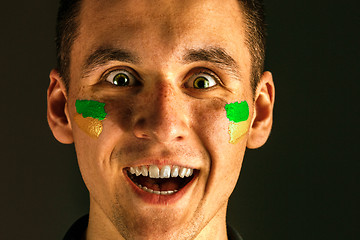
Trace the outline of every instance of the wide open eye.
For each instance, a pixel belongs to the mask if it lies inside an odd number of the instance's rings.
[[[198,73],[200,74],[196,74],[190,78],[188,83],[189,87],[193,87],[197,89],[204,89],[212,87],[218,84],[216,78],[209,74],[205,73]]]
[[[136,79],[132,74],[125,70],[115,70],[111,72],[110,72],[106,78],[106,80],[114,85],[119,86],[130,86],[135,85],[137,80]]]

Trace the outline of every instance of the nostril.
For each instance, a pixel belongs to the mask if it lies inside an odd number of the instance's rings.
[[[149,138],[149,136],[147,134],[143,133],[141,134],[141,138]]]
[[[135,113],[133,124],[133,131],[135,136],[140,139],[148,139],[154,140],[160,142],[165,142],[180,141],[185,139],[188,134],[189,128],[188,124],[188,120],[186,112],[174,106],[174,104],[166,102],[167,103],[156,104],[148,103],[141,110],[143,111],[138,111],[138,115]]]
[[[181,141],[184,140],[185,132],[186,130],[182,129],[178,129],[179,127],[171,123],[167,125],[167,126],[163,124],[158,126],[159,127],[153,126],[151,127],[144,125],[143,126],[139,125],[135,126],[133,132],[136,137],[142,139],[152,139],[161,142]]]
[[[141,118],[136,121],[133,131],[134,135],[138,138],[142,138],[149,139],[150,137],[150,135],[146,125],[146,122],[144,118]]]

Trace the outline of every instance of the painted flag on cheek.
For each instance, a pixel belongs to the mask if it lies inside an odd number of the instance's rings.
[[[74,118],[75,121],[79,127],[81,129],[85,132],[91,137],[98,138],[101,133],[103,129],[102,120],[104,120],[107,115],[104,108],[106,104],[97,101],[91,100],[76,100],[75,106],[77,113]]]
[[[247,102],[246,101],[243,101],[239,102],[233,102],[235,103],[226,104],[225,109],[227,114],[227,118],[228,118],[230,122],[229,127],[230,143],[235,143],[242,137],[246,134],[249,128],[250,121],[249,120],[249,107]]]

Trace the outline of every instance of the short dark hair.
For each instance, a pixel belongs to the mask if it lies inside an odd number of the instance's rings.
[[[251,55],[251,86],[254,93],[255,91],[264,69],[266,34],[263,0],[238,0],[239,3],[243,10],[243,13],[245,17],[246,28],[246,44]],[[67,91],[69,87],[70,73],[70,57],[73,44],[79,33],[79,26],[80,24],[79,15],[81,7],[81,0],[60,0],[60,4],[58,12],[56,28],[56,39],[57,61],[57,69],[59,70],[60,76],[63,78]]]
[[[262,75],[264,71],[265,51],[266,45],[266,29],[265,20],[264,5],[262,0],[238,0],[239,3],[243,10],[243,13],[245,17],[245,32],[246,44],[250,53],[251,57],[251,86],[254,93]]]
[[[69,89],[70,75],[70,71],[71,51],[74,41],[78,37],[79,33],[79,26],[80,24],[79,15],[81,7],[81,0],[60,0],[60,3],[58,11],[56,27],[56,36],[55,40],[56,44],[57,68],[63,80],[67,90]]]

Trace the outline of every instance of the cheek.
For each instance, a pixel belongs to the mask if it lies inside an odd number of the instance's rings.
[[[238,142],[248,131],[250,125],[250,121],[248,120],[243,122],[237,123],[229,123],[229,130],[230,140],[229,142],[234,144]]]
[[[88,135],[93,138],[97,139],[103,130],[103,126],[102,121],[106,118],[107,114],[105,111],[105,103],[100,102],[92,100],[76,100],[75,104],[76,112],[74,118],[74,120],[80,129]]]
[[[95,119],[91,117],[84,118],[81,114],[77,114],[74,116],[74,120],[80,129],[85,132],[85,133],[91,137],[96,139],[99,137],[103,130],[103,125],[101,120]]]
[[[119,98],[119,96],[117,99],[113,98],[103,99],[106,103],[107,107],[106,106],[106,111],[108,114],[108,118],[106,119],[105,126],[106,130],[110,130],[109,134],[114,134],[121,135],[125,132],[127,132],[131,129],[133,114],[133,110],[132,110],[134,105],[133,100],[130,100],[124,97]]]
[[[244,141],[237,145],[233,144],[232,140],[236,139],[247,131],[246,121],[238,123],[232,123],[227,116],[227,111],[225,107],[227,106],[228,102],[222,99],[215,99],[200,105],[198,103],[196,108],[194,107],[196,115],[194,124],[194,128],[196,128],[196,133],[211,157],[211,164],[207,178],[209,189],[208,193],[213,202],[220,202],[224,201],[224,197],[228,197],[234,189],[239,176],[246,145]]]
[[[249,111],[249,107],[247,102],[245,101],[241,101],[243,102],[236,102],[228,104],[226,104],[225,109],[226,111],[226,115],[229,121],[229,127],[230,143],[235,143],[243,137],[248,132],[250,124]]]
[[[210,102],[199,104],[194,107],[196,115],[194,118],[196,122],[194,124],[199,134],[205,137],[207,137],[208,141],[214,141],[218,144],[226,143],[230,143],[234,144],[244,137],[248,131],[250,126],[249,109],[248,105],[246,101],[232,103],[228,104],[225,100],[219,99],[215,99]]]
[[[194,114],[193,118],[194,120],[193,125],[197,135],[201,137],[204,142],[212,145],[217,145],[229,142],[228,141],[228,121],[226,117],[226,113],[224,107],[227,101],[217,98],[210,101],[197,102],[192,108]]]
[[[123,132],[130,127],[131,122],[130,120],[132,112],[131,109],[131,104],[128,100],[122,99],[104,98],[96,98],[100,101],[90,100],[76,100],[75,106],[76,108],[76,112],[74,116],[74,120],[78,127],[89,136],[94,139],[98,139],[102,132],[115,125],[120,128]]]

